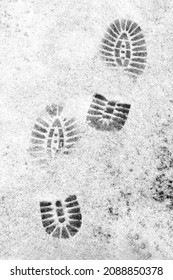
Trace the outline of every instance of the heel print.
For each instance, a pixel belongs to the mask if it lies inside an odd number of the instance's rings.
[[[65,239],[69,238],[77,234],[82,224],[82,216],[78,201],[76,195],[70,195],[70,196],[66,198],[64,202],[60,200],[56,200],[54,203],[49,201],[44,201],[40,202],[40,209],[42,221],[43,226],[48,234],[50,234],[54,237]]]
[[[146,64],[147,51],[146,47],[146,43],[141,29],[138,24],[132,21],[123,19],[121,20],[116,20],[108,27],[101,44],[100,49],[100,53],[103,60],[108,67],[113,67],[113,68],[118,66],[123,67],[124,71],[130,73],[135,76],[142,74],[145,68]]]
[[[47,154],[51,158],[56,158],[57,155],[62,151],[63,154],[68,154],[72,151],[72,147],[75,145],[79,138],[79,130],[75,118],[67,119],[62,117],[63,106],[58,106],[54,104],[46,107],[46,115],[42,118],[38,118],[35,123],[32,133],[31,138],[31,146],[30,150],[33,155],[37,158],[44,160]]]
[[[99,94],[94,94],[93,97],[90,107],[87,114],[87,121],[90,126],[94,127],[99,130],[112,130],[116,129],[117,130],[121,130],[125,123],[130,109],[131,105],[123,103],[121,103],[117,101],[109,101],[103,96]]]

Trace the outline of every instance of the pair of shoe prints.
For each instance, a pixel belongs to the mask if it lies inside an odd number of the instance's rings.
[[[124,19],[120,20],[117,19],[108,27],[100,44],[100,56],[107,67],[116,68],[122,68],[124,72],[136,77],[142,74],[145,68],[147,61],[147,52],[145,39],[142,31],[139,25],[133,21]],[[73,152],[74,148],[82,136],[76,118],[66,118],[63,113],[63,106],[54,104],[46,107],[44,116],[37,118],[32,131],[31,138],[30,152],[41,165],[46,163],[49,158],[53,160],[61,153],[67,156]],[[82,225],[82,215],[80,206],[76,194],[71,194],[63,201],[59,198],[54,201],[40,201],[40,210],[42,222],[45,231],[53,237],[65,239],[75,236],[79,231]],[[126,123],[131,105],[117,100],[109,100],[103,95],[96,93],[92,97],[86,117],[86,124],[90,126],[94,129],[100,130],[105,133],[108,131],[120,131]]]

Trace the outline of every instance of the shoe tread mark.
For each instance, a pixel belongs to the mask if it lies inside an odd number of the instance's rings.
[[[120,32],[117,27],[115,22],[111,24],[110,25],[108,28],[112,28],[111,29],[116,36],[118,37],[120,33]]]
[[[87,120],[88,124],[96,128],[97,129],[108,130],[112,130],[114,127],[120,130],[124,124],[130,109],[130,104],[120,103],[116,101],[108,101],[105,97],[104,105],[95,105],[100,98],[99,94],[97,99],[95,96],[96,95],[94,95],[89,109],[87,115],[86,122]]]
[[[77,208],[73,208],[68,210],[68,213],[80,213],[80,208],[79,207]]]
[[[58,209],[56,210],[57,214],[58,217],[63,216],[64,216],[64,212],[63,208]]]
[[[145,67],[145,63],[143,67],[139,66],[139,68],[143,70],[139,70],[137,72],[135,68],[133,72],[133,66],[129,64],[134,57],[147,57],[147,52],[145,39],[140,26],[136,23],[129,20],[122,19],[121,22],[118,20],[113,23],[111,23],[106,32],[101,44],[100,49],[100,54],[103,60],[107,66],[113,68],[117,66],[123,67],[125,70],[130,69],[130,71],[134,76],[142,74]],[[144,63],[142,60],[140,63]]]
[[[41,201],[40,204],[40,209],[42,222],[43,226],[48,234],[52,234],[53,237],[56,237],[65,239],[75,235],[79,230],[82,224],[82,216],[79,205],[76,195],[70,195],[63,202],[60,200],[56,200],[54,204],[52,202],[48,201]],[[52,206],[51,208],[49,207]]]
[[[40,117],[36,119],[36,123],[37,123],[41,125],[45,128],[49,128],[50,124],[49,121],[45,120]]]
[[[107,103],[107,99],[103,96],[98,94],[94,94],[93,97],[93,98],[92,102],[88,111],[87,119],[88,121],[93,118],[99,119],[102,118],[102,115],[105,109],[105,107]]]
[[[65,202],[70,202],[74,200],[78,200],[77,199],[76,195],[71,195],[65,199]]]
[[[44,213],[48,212],[53,211],[53,208],[47,207],[46,208],[42,208],[40,209],[41,213]]]
[[[136,56],[141,57],[146,57],[147,56],[147,52],[136,52],[132,55]]]
[[[55,220],[54,219],[50,220],[52,219],[48,220],[42,220],[43,226],[46,227],[47,227],[55,222]],[[42,217],[42,219],[43,219],[43,218]]]
[[[111,59],[114,59],[115,62],[114,56],[114,54],[115,53],[111,52],[105,50],[101,50],[101,53],[102,55],[107,57]]]
[[[128,72],[135,75],[135,74],[138,75],[139,75],[143,73],[143,71],[135,69],[136,68],[130,68],[123,70],[127,72]]]
[[[102,44],[101,47],[103,50],[103,52],[107,51],[109,52],[107,53],[112,52],[112,56],[113,54],[113,49],[112,48],[107,46],[108,45]]]
[[[56,116],[57,114],[57,106],[54,104],[50,105],[47,105],[46,107],[46,111],[52,118],[52,116]]]
[[[104,111],[104,106],[100,105],[96,103],[95,104],[91,104],[90,108],[94,110],[93,111],[97,110],[98,113],[102,113],[103,109]]]
[[[80,228],[82,223],[81,222],[81,221],[74,220],[70,220],[69,223],[70,225],[75,227],[76,228]]]
[[[47,201],[41,201],[40,203],[40,207],[44,207],[51,206],[53,204],[51,202]]]
[[[143,31],[141,29],[138,25],[136,29],[134,29],[134,31],[129,35],[133,36],[138,34],[139,33]]]
[[[82,219],[82,215],[80,214],[73,214],[68,217],[72,220],[81,220]]]
[[[130,65],[132,68],[143,69],[145,68],[145,65],[136,63],[130,63]]]
[[[126,30],[128,33],[131,26],[133,23],[131,20],[127,20],[126,25],[125,31]]]
[[[98,94],[94,94],[93,96],[93,100],[94,98],[97,103],[98,101],[98,105],[100,101],[102,106],[103,103],[104,105],[106,101],[107,103],[107,99],[102,95]]]
[[[102,44],[110,47],[114,47],[114,44],[107,39],[105,38],[106,39],[102,39]]]
[[[48,219],[53,217],[53,214],[42,214],[42,218],[43,220]]]
[[[45,133],[47,133],[47,128],[46,130],[43,126],[36,124],[35,124],[33,129],[39,131],[44,134]]]
[[[51,226],[46,228],[45,229],[48,234],[50,234],[55,230],[56,226],[54,225]]]
[[[121,19],[121,28],[124,32],[126,25],[126,20],[125,19]]]
[[[55,230],[52,235],[54,237],[60,238],[61,234],[61,228],[57,226]]]
[[[142,51],[146,51],[146,46],[139,46],[134,48],[133,47],[133,51],[141,52]]]
[[[140,34],[135,36],[136,37],[131,38],[132,41],[138,41],[145,38],[144,37],[144,36],[141,32]]]
[[[65,218],[63,217],[64,218],[59,218],[59,222],[62,223],[66,222],[65,221]]]
[[[67,206],[65,207],[69,208],[74,207],[79,205],[78,201],[73,201],[75,202],[71,202],[65,205]]]
[[[44,144],[44,141],[42,140],[32,138],[31,141],[32,144]]]
[[[132,62],[138,62],[139,64],[142,63],[142,64],[147,62],[145,58],[141,58],[140,57],[136,58],[132,58]]]
[[[120,33],[121,31],[121,25],[119,19],[117,19],[117,21],[116,19],[114,23]]]
[[[30,148],[30,152],[36,153],[42,151],[44,151],[44,147],[43,146],[35,145],[34,146]]]
[[[32,131],[32,136],[36,138],[43,139],[47,138],[44,136],[46,135],[43,135],[35,131]]]
[[[46,111],[51,119],[47,120],[41,118],[37,118],[33,130],[31,134],[31,148],[32,154],[35,152],[43,151],[43,153],[35,155],[35,157],[46,157],[46,153],[52,158],[56,157],[57,154],[62,151],[66,154],[68,149],[72,149],[73,145],[69,145],[68,141],[69,142],[73,142],[73,144],[80,138],[77,124],[75,118],[68,119],[62,118],[61,114],[64,107],[53,104],[53,105],[46,107]]]
[[[133,22],[129,30],[129,34],[131,35],[133,31],[134,33],[134,29],[135,31],[138,26],[137,23]]]
[[[69,234],[66,228],[64,226],[62,229],[61,238],[65,239],[69,238]]]
[[[105,39],[110,43],[108,44],[112,43],[114,47],[114,43],[116,42],[116,38],[118,38],[111,35],[110,34],[108,31],[108,29],[105,33],[104,37],[106,37],[101,40],[103,41]]]
[[[79,231],[77,229],[67,224],[67,226],[66,226],[71,236],[73,236]]]
[[[132,47],[139,46],[140,46],[144,45],[145,47],[145,43],[146,44],[144,39],[140,40],[136,42],[132,42]]]
[[[113,24],[112,24],[108,27],[107,31],[112,37],[117,38],[118,38],[119,34],[119,33],[115,25]]]
[[[59,200],[57,200],[55,204],[57,208],[58,207],[62,207],[62,202]]]

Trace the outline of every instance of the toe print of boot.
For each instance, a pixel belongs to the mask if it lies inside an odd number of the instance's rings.
[[[130,20],[123,19],[121,20],[116,20],[108,27],[103,39],[101,43],[100,50],[101,57],[108,67],[123,67],[124,71],[133,75],[133,76],[137,76],[143,73],[146,65],[147,52],[145,39],[142,31],[138,24]]]
[[[103,130],[112,130],[116,129],[117,130],[121,130],[125,123],[127,119],[131,105],[117,101],[110,101],[106,99],[103,95],[98,94],[94,94],[93,97],[90,107],[88,111],[86,120],[89,125],[96,128],[96,129]]]
[[[68,119],[62,116],[63,106],[52,105],[46,107],[45,113],[43,117],[39,117],[36,121],[32,131],[30,153],[37,159],[45,161],[47,156],[50,158],[56,158],[61,151],[64,154],[69,154],[79,138],[79,130],[75,118]]]
[[[64,200],[65,201],[59,200],[57,200],[53,202],[49,201],[41,201],[40,204],[40,209],[43,227],[44,227],[47,233],[52,235],[53,237],[65,239],[69,238],[77,234],[82,224],[82,216],[79,204],[76,195],[71,195]]]

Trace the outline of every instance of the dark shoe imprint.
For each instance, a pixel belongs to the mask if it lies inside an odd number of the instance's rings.
[[[86,119],[89,125],[96,128],[96,129],[105,131],[106,130],[112,130],[116,129],[117,130],[121,130],[125,123],[127,119],[131,105],[117,101],[110,101],[106,99],[103,95],[98,94],[94,94],[93,97],[90,107],[87,114],[87,118]]]
[[[70,236],[73,236],[77,234],[82,224],[82,216],[79,204],[76,195],[71,195],[64,200],[65,201],[57,200],[54,203],[49,201],[41,201],[40,204],[40,209],[42,221],[43,226],[48,234],[50,234],[54,237],[65,239],[70,238]]]
[[[146,57],[147,59],[147,52],[145,39],[142,31],[138,24],[130,20],[123,19],[121,20],[117,19],[108,27],[101,44],[100,49],[101,56],[106,65],[113,68],[118,66],[123,67],[124,71],[129,73],[135,76],[142,74],[145,68],[147,62]]]

